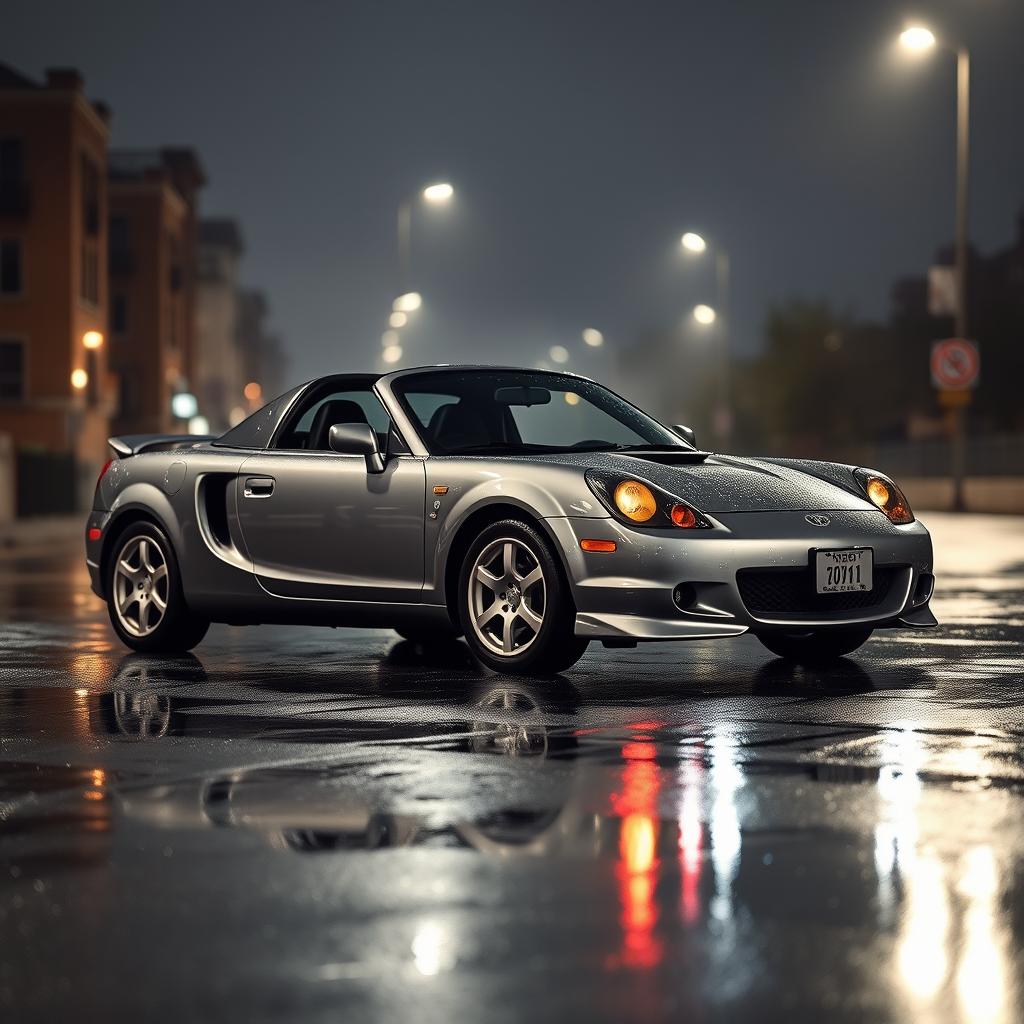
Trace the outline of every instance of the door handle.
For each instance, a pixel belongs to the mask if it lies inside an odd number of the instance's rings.
[[[243,495],[247,498],[263,498],[270,497],[274,491],[275,482],[273,478],[267,477],[250,477],[245,480]]]

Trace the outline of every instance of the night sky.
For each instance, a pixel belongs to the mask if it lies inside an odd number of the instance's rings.
[[[864,316],[885,316],[892,279],[924,270],[953,221],[954,60],[943,51],[910,61],[892,45],[907,16],[917,14],[971,48],[973,61],[972,236],[984,250],[1008,244],[1024,199],[1024,60],[1024,4],[1010,0],[950,0],[907,8],[887,0],[750,0],[746,2],[555,2],[177,3],[6,2],[0,39],[0,60],[39,78],[47,66],[71,65],[84,72],[88,94],[111,104],[115,147],[196,146],[211,180],[202,197],[203,214],[237,216],[247,239],[245,282],[266,288],[293,359],[290,378],[374,366],[397,282],[394,220],[399,201],[431,180],[450,179],[459,194],[447,210],[418,208],[413,231],[413,282],[426,305],[406,334],[406,364],[467,359],[533,363],[553,344],[567,344],[580,371],[602,374],[602,362],[583,351],[578,331],[594,325],[620,348],[645,329],[680,324],[693,302],[712,299],[710,264],[684,260],[677,248],[681,232],[692,227],[725,244],[733,259],[735,344],[756,349],[767,304],[794,295],[825,297]]]

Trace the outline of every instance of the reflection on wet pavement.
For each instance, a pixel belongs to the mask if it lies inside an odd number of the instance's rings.
[[[50,558],[0,577],[5,608],[20,608],[0,630],[5,659],[0,672],[0,1003],[12,1020],[117,1017],[156,1019],[447,1019],[752,1020],[780,1019],[1017,1021],[1021,1016],[1024,839],[1019,589],[999,589],[998,558],[1008,557],[1005,538],[990,563],[973,558],[971,583],[953,575],[936,599],[940,633],[873,640],[863,657],[828,671],[795,670],[765,656],[752,641],[590,653],[571,676],[524,682],[479,671],[460,643],[424,648],[379,632],[215,629],[196,655],[168,660],[125,655],[114,646],[95,605],[73,600],[83,581]]]

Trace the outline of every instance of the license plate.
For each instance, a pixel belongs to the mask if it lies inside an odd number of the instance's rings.
[[[816,589],[819,594],[841,593],[870,591],[872,587],[873,553],[870,548],[819,550],[815,552],[816,562]]]

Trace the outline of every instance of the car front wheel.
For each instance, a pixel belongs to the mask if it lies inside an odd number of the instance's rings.
[[[174,551],[165,533],[152,523],[140,522],[129,526],[117,539],[107,568],[106,587],[108,610],[113,628],[123,643],[135,650],[143,652],[184,653],[202,641],[210,623],[192,614],[186,605]]]
[[[575,664],[585,651],[589,641],[574,636],[575,608],[561,566],[545,538],[533,526],[512,518],[486,527],[470,546],[461,569],[459,587],[459,614],[466,640],[476,657],[494,671],[528,675],[555,674]]]
[[[772,633],[759,634],[758,638],[768,650],[780,657],[804,664],[827,664],[853,652],[862,646],[873,635],[870,628],[842,628],[829,630],[815,630],[800,634]]]

